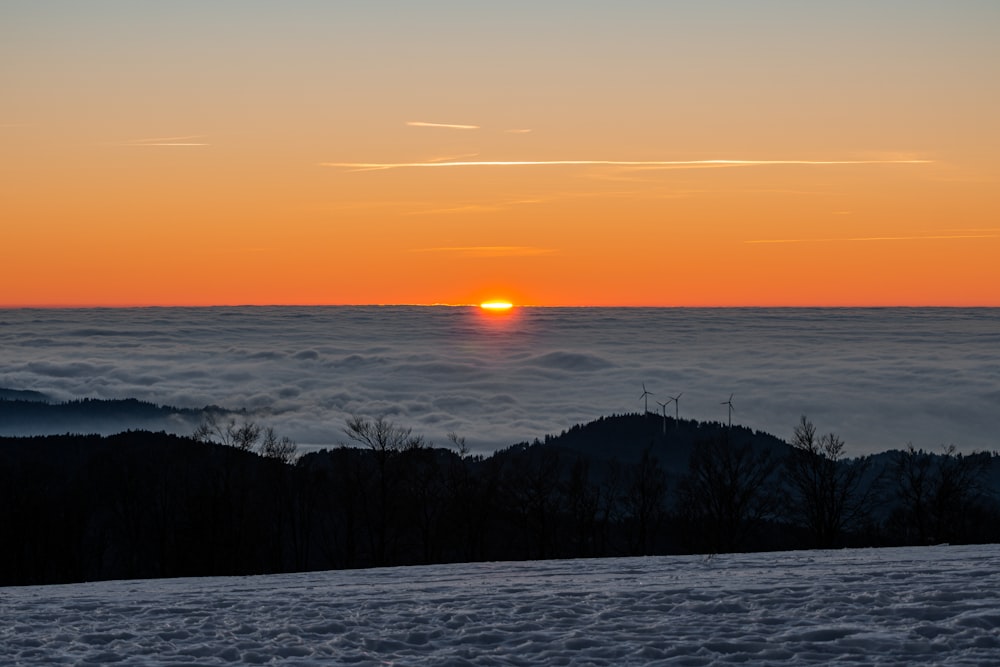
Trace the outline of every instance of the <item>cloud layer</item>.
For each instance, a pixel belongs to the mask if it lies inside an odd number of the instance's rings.
[[[518,308],[508,317],[488,317],[476,308],[454,307],[269,308],[40,310],[0,310],[0,387],[41,391],[58,399],[130,397],[187,408],[213,404],[255,411],[258,417],[305,446],[331,446],[343,440],[343,421],[348,414],[384,415],[443,445],[450,430],[466,437],[475,450],[485,451],[552,433],[606,414],[642,411],[642,382],[651,391],[650,406],[682,391],[680,418],[725,421],[728,407],[720,404],[733,392],[734,421],[787,438],[802,413],[808,415],[822,432],[835,431],[845,439],[852,455],[907,445],[930,448],[953,442],[965,450],[999,448],[994,422],[1000,395],[1000,309],[700,309]]]

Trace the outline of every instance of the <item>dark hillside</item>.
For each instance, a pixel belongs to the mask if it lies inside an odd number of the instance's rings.
[[[6,388],[0,388],[0,400],[17,400],[24,401],[51,402],[51,398],[45,394],[34,390],[18,390]]]
[[[4,398],[0,395],[0,436],[26,436],[68,433],[100,433],[108,435],[128,429],[165,430],[176,432],[192,432],[207,413],[223,414],[230,412],[214,406],[197,409],[180,408],[160,405],[135,399],[83,399],[57,403],[53,403],[34,398]]]
[[[789,445],[775,436],[736,425],[731,428],[717,422],[701,422],[668,417],[665,421],[661,415],[626,414],[601,417],[586,424],[575,425],[556,436],[547,436],[540,444],[587,458],[596,464],[614,461],[624,464],[633,464],[640,461],[647,447],[670,476],[678,476],[687,471],[689,460],[696,444],[717,439],[726,439],[733,444],[740,446],[749,444],[755,451],[770,451],[774,457],[783,457],[788,453]]]
[[[719,424],[668,420],[665,436],[662,417],[635,415],[605,417],[536,443],[515,445],[487,457],[469,455],[457,440],[455,450],[435,448],[390,422],[358,419],[368,437],[364,447],[339,447],[295,457],[278,448],[233,445],[141,430],[111,435],[67,435],[0,439],[0,586],[112,579],[245,574],[469,561],[774,550],[812,547],[871,546],[1000,541],[999,457],[987,453],[965,456],[954,452],[894,451],[863,460],[807,455],[771,435]],[[127,410],[158,412],[157,405],[124,402]],[[795,483],[797,472],[820,482],[815,489]]]

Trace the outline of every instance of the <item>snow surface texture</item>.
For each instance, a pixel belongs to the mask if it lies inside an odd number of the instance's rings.
[[[886,665],[940,664],[993,665],[1000,663],[1000,545],[722,555],[471,564],[249,577],[132,581],[0,589],[0,656],[5,664],[50,664],[221,665],[230,663],[304,665],[702,665],[727,663]]]

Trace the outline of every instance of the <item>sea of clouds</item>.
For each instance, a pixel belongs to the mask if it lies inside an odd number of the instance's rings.
[[[84,398],[136,398],[161,404],[196,408],[211,404],[250,411],[254,417],[307,448],[344,443],[344,419],[351,414],[386,417],[443,446],[450,431],[467,438],[474,451],[483,452],[551,434],[602,415],[643,411],[642,384],[650,391],[649,411],[663,411],[657,403],[681,392],[679,417],[726,422],[731,393],[734,421],[788,439],[801,415],[808,415],[821,432],[837,432],[854,455],[913,445],[931,450],[953,442],[963,451],[1000,449],[996,419],[1000,406],[1000,309],[724,309],[518,308],[506,315],[490,315],[472,307],[391,307],[280,307],[0,310],[0,387],[43,392],[57,400]]]

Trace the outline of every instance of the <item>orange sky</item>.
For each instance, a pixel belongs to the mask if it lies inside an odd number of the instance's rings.
[[[978,1],[842,3],[641,2],[468,3],[436,1],[406,8],[379,2],[199,3],[25,2],[0,5],[0,148],[0,306],[473,303],[491,297],[542,305],[1000,305],[1000,172],[994,156],[1000,148],[1000,3]]]

